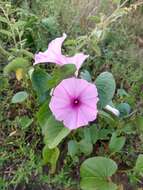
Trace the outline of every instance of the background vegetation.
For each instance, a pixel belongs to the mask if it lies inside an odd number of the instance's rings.
[[[133,190],[143,188],[143,168],[142,164],[139,171],[134,169],[138,155],[142,155],[143,151],[143,63],[143,7],[140,1],[95,0],[8,0],[0,1],[0,189],[5,190],[18,189],[22,190],[27,189],[40,190],[77,190],[81,188],[79,184],[80,178],[79,169],[82,162],[90,156],[109,156],[117,162],[119,170],[111,179],[118,184],[118,189]],[[32,65],[33,61],[33,56],[36,52],[45,50],[49,42],[58,36],[61,36],[63,32],[67,33],[69,38],[64,44],[63,52],[72,55],[79,50],[91,55],[82,69],[82,77],[94,80],[103,71],[110,71],[114,75],[117,85],[115,96],[113,102],[122,114],[120,119],[113,121],[110,115],[103,115],[99,119],[100,126],[97,125],[99,135],[92,147],[83,144],[84,149],[78,150],[79,154],[74,152],[70,147],[73,134],[65,139],[59,146],[61,152],[54,174],[50,170],[50,166],[43,161],[42,150],[44,146],[42,130],[38,121],[39,106],[43,100],[41,96],[37,101],[37,96],[30,87],[30,82],[27,78],[23,76]],[[16,92],[26,90],[29,92],[29,99],[23,103],[15,104],[11,103],[12,97]],[[14,60],[20,57],[24,73],[16,72],[16,66],[11,68],[9,64]],[[114,132],[126,138],[125,145],[120,137],[116,138],[114,147],[111,140]],[[86,130],[81,132],[79,128],[79,132],[75,135],[74,140],[78,141],[85,137]],[[51,73],[52,66],[46,66],[42,65],[40,68],[45,68],[48,73]],[[111,147],[116,150],[111,152]],[[119,6],[123,4],[123,8]]]

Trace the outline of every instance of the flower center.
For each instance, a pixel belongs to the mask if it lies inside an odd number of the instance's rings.
[[[74,101],[74,105],[75,103],[77,105],[79,102],[78,98],[77,100],[76,98]]]
[[[72,103],[72,104],[74,107],[79,106],[80,102],[81,101],[77,98],[73,100]]]

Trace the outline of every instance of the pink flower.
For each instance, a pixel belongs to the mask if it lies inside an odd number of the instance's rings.
[[[75,64],[78,71],[85,60],[86,59],[90,56],[86,55],[82,54],[84,53],[78,53],[71,57],[68,57],[64,55],[62,55],[61,48],[63,43],[67,36],[65,33],[64,33],[62,37],[57,38],[49,43],[48,49],[44,52],[40,52],[37,54],[35,54],[35,61],[34,65],[40,63],[48,62],[55,63],[59,65],[71,64]]]
[[[90,83],[85,80],[81,79],[78,79],[73,77],[73,78],[66,79],[61,82],[54,90],[49,106],[52,112],[56,119],[63,122],[65,126],[66,127],[72,130],[89,124],[87,123],[96,119],[98,111],[97,109],[98,95],[97,89],[95,85]]]

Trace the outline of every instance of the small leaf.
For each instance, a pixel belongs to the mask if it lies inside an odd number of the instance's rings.
[[[91,142],[87,141],[84,139],[82,140],[78,143],[78,144],[80,152],[86,155],[90,155],[91,154],[93,150],[93,146]]]
[[[111,139],[109,143],[109,148],[111,152],[119,152],[123,147],[125,143],[125,137],[117,137],[117,134],[115,133],[113,133]]]
[[[97,78],[95,82],[98,92],[99,96],[99,106],[100,108],[104,108],[112,99],[114,95],[116,87],[116,84],[112,74],[108,72],[104,72],[100,74]]]
[[[118,5],[120,5],[121,0],[112,0],[114,4],[115,3]]]
[[[135,124],[141,133],[143,133],[143,116],[138,116],[137,118],[136,116],[135,123]]]
[[[0,22],[2,22],[8,24],[8,22],[6,18],[2,16],[0,16]]]
[[[27,59],[20,57],[18,57],[16,58],[9,63],[9,64],[5,66],[4,71],[5,74],[9,74],[11,72],[16,72],[16,70],[21,68],[22,69],[25,71],[27,71],[27,70],[29,66],[29,61]]]
[[[121,97],[128,96],[130,95],[123,89],[118,89],[117,91],[117,95]]]
[[[28,95],[26,91],[22,91],[17,93],[13,96],[12,101],[12,103],[20,103],[24,101],[28,98]]]
[[[12,37],[12,33],[6,30],[2,29],[0,29],[0,33],[3,34],[8,37]]]
[[[116,172],[117,168],[117,164],[112,160],[108,158],[102,157],[94,157],[86,160],[82,163],[80,170],[81,184],[80,182],[81,189],[86,190],[116,190],[117,188],[117,186],[116,185],[112,183],[111,178],[109,181],[108,179]]]
[[[131,110],[131,108],[129,104],[127,103],[119,103],[121,104],[117,105],[117,109],[118,109],[120,113],[120,117],[124,117],[130,114]]]
[[[8,79],[6,78],[2,75],[1,77],[0,75],[0,92],[6,89],[6,87],[7,89],[9,84],[8,83]]]
[[[91,140],[92,144],[95,144],[99,138],[99,134],[98,131],[100,130],[98,130],[96,125],[95,124],[89,127],[91,136]]]
[[[51,172],[52,174],[55,173],[56,168],[56,164],[58,160],[60,153],[59,149],[56,147],[53,149],[49,149],[49,148],[46,144],[45,147],[44,147],[42,152],[43,158],[43,160],[44,164],[48,164],[48,162],[51,166]]]
[[[143,175],[143,154],[140,154],[137,159],[134,169],[134,171],[140,175]]]
[[[89,82],[93,81],[92,80],[90,73],[86,70],[85,69],[82,73],[81,71],[80,77],[83,79],[88,81]]]
[[[26,129],[32,124],[33,120],[34,119],[32,119],[27,116],[22,116],[24,117],[17,118],[18,123],[22,129]]]
[[[84,138],[86,141],[91,143],[92,141],[91,132],[90,128],[86,128],[88,127],[84,128],[83,127],[84,137]]]
[[[44,125],[44,129],[43,129],[45,133],[44,138],[45,145],[46,143],[50,149],[52,149],[56,147],[70,132],[70,130],[68,128],[64,127],[62,123],[55,120],[53,116],[50,116],[47,121],[45,127]]]
[[[112,133],[111,128],[106,129],[102,128],[104,129],[99,129],[98,134],[99,141],[100,140],[104,140],[109,139],[109,134],[111,134]]]
[[[74,157],[78,152],[78,143],[76,141],[72,140],[71,139],[68,143],[68,154],[72,157]]]

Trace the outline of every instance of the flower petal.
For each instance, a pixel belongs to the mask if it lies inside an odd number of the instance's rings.
[[[98,97],[98,94],[96,86],[94,84],[90,84],[88,87],[88,88],[85,89],[81,95],[81,100],[84,101],[89,100],[87,99],[92,99]]]
[[[73,56],[71,57],[65,57],[65,59],[66,63],[64,64],[75,64],[78,72],[78,70],[79,70],[83,63],[89,56],[90,55],[86,55],[82,53],[78,53]]]
[[[77,127],[77,119],[78,115],[76,114],[78,114],[77,110],[72,109],[74,110],[70,109],[72,110],[67,114],[65,114],[63,118],[63,122],[65,126],[66,127],[70,129],[71,130],[78,128]]]
[[[50,43],[47,50],[44,52],[40,52],[37,54],[35,54],[35,61],[34,65],[40,63],[49,62],[59,64],[61,64],[62,65],[64,61],[65,62],[64,58],[65,59],[61,52],[61,48],[63,43],[67,36],[65,33],[64,33],[62,37],[57,38]]]
[[[78,79],[74,77],[72,78],[66,79],[61,82],[62,87],[63,87],[72,98],[76,98],[77,97],[88,87],[89,83],[86,81],[82,79]]]
[[[97,115],[98,111],[96,105],[95,108],[93,108],[87,105],[82,105],[80,108],[79,112],[79,116],[83,115],[85,119],[86,122],[90,122],[95,120],[97,117]],[[80,121],[80,117],[79,120],[81,123],[82,121],[82,120]],[[83,124],[84,125],[85,125],[84,122],[83,120]]]

